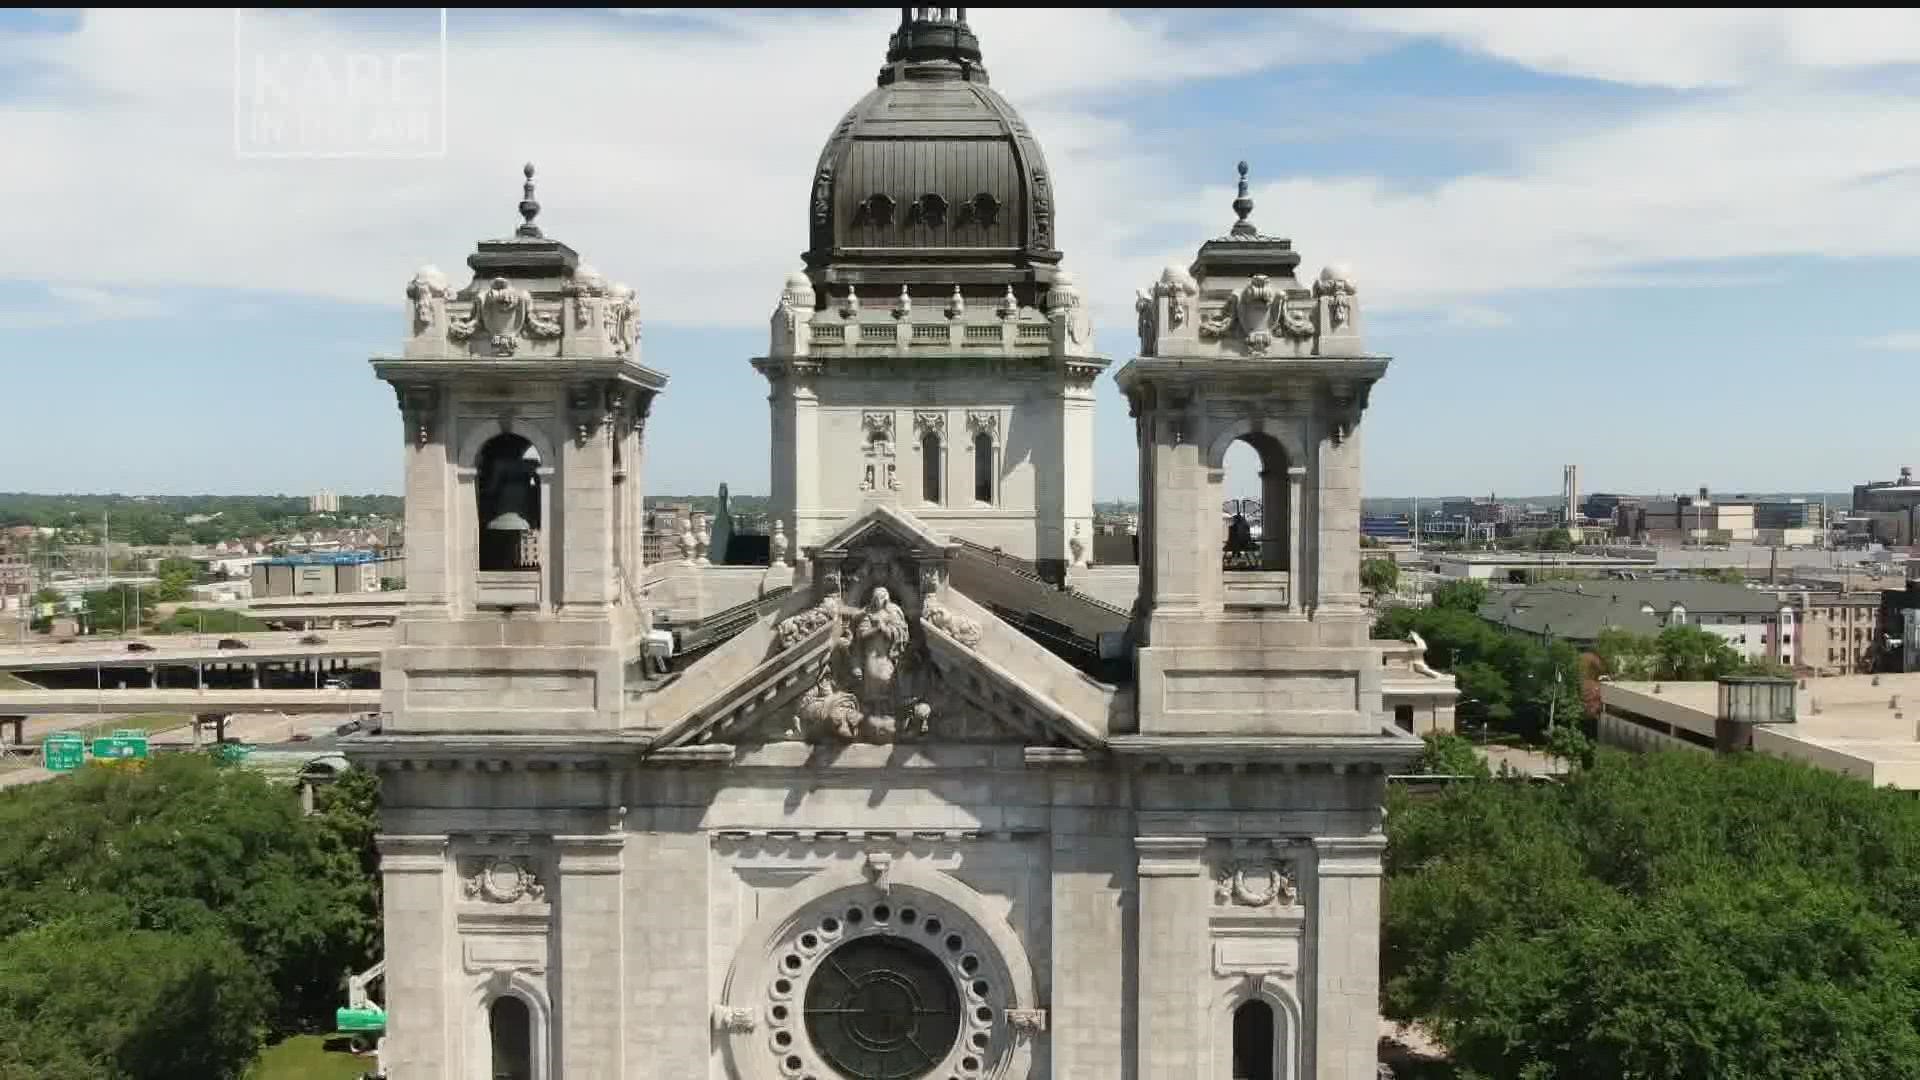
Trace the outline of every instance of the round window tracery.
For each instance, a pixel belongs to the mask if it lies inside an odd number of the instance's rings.
[[[1009,978],[961,916],[936,902],[895,900],[848,902],[844,898],[826,903],[794,924],[772,956],[762,1036],[781,1076],[794,1080],[977,1080],[995,1076],[1010,1040],[1005,1028]]]

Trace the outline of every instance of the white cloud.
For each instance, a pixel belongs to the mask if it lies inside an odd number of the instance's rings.
[[[112,320],[159,318],[175,313],[167,305],[156,299],[87,286],[49,285],[44,288],[45,299],[31,305],[0,309],[0,329],[10,330],[51,328]]]
[[[451,144],[445,161],[253,161],[232,156],[232,71],[230,14],[89,12],[75,34],[0,36],[0,59],[39,73],[32,98],[0,103],[0,138],[23,168],[0,171],[0,201],[33,210],[10,218],[10,250],[36,253],[0,268],[1,275],[122,289],[158,284],[240,287],[392,305],[416,265],[457,266],[478,239],[511,229],[522,160],[540,165],[541,224],[609,274],[634,284],[650,321],[756,327],[805,243],[804,210],[812,165],[835,120],[873,83],[892,17],[886,10],[769,17],[741,12],[691,19],[548,17],[539,22],[451,17]],[[1242,32],[1107,12],[983,8],[972,14],[996,85],[1021,107],[1046,148],[1059,199],[1060,235],[1114,353],[1131,337],[1133,290],[1230,222],[1228,178],[1196,190],[1161,138],[1115,115],[1113,96],[1312,58],[1358,56],[1401,33],[1426,34],[1520,64],[1661,85],[1738,85],[1742,88],[1597,123],[1532,126],[1501,163],[1416,192],[1364,177],[1285,176],[1285,161],[1256,162],[1257,222],[1294,238],[1309,271],[1336,260],[1355,265],[1369,310],[1448,307],[1507,290],[1623,283],[1666,261],[1811,254],[1850,256],[1920,254],[1920,216],[1910,213],[1920,181],[1920,101],[1778,82],[1794,64],[1828,69],[1911,57],[1910,16],[1686,14],[1359,13],[1338,24],[1265,17]],[[318,16],[300,26],[315,49],[343,49],[342,27]],[[1326,103],[1276,102],[1275,123]],[[1187,118],[1194,126],[1236,119],[1218,112]],[[1246,148],[1221,144],[1221,171]]]
[[[1463,305],[1447,309],[1446,322],[1451,326],[1463,329],[1497,329],[1510,325],[1512,321],[1509,316],[1491,308],[1475,305]]]
[[[1920,13],[1905,9],[1767,10],[1763,9],[1571,10],[1554,9],[1435,9],[1352,9],[1330,16],[1342,23],[1394,34],[1436,38],[1455,46],[1539,71],[1635,85],[1679,89],[1733,86],[1777,79],[1783,70],[1831,70],[1920,61]]]
[[[1893,332],[1864,340],[1861,344],[1869,348],[1896,351],[1920,351],[1920,331]]]

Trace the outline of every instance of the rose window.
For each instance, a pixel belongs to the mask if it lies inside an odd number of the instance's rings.
[[[775,1057],[779,1075],[792,1080],[979,1080],[998,1076],[1013,1037],[1007,1026],[1010,978],[967,919],[929,896],[907,899],[898,894],[876,902],[827,901],[796,923],[776,951],[762,1014],[766,1025],[762,1036]]]

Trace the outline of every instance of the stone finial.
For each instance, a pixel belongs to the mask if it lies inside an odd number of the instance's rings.
[[[1010,283],[996,312],[1001,319],[1011,319],[1017,316],[1019,312],[1019,302]]]
[[[893,309],[893,314],[896,319],[904,319],[911,315],[912,307],[912,301],[908,287],[903,284]]]
[[[959,285],[955,283],[949,303],[944,312],[949,319],[958,319],[964,315],[965,309],[965,302]]]
[[[1255,204],[1249,196],[1248,176],[1249,166],[1244,159],[1237,163],[1238,182],[1237,196],[1232,205],[1238,219],[1231,229],[1231,235],[1237,236],[1252,237],[1257,235],[1257,228],[1248,218]]]
[[[773,524],[770,544],[772,565],[783,566],[789,565],[789,550],[790,546],[783,520],[776,519]]]
[[[858,317],[859,309],[859,301],[855,288],[850,284],[840,306],[840,310],[843,320],[853,320]]]
[[[523,166],[524,182],[523,187],[523,198],[518,205],[518,210],[524,220],[516,229],[516,236],[528,238],[540,238],[543,234],[534,221],[541,209],[539,202],[535,198],[535,186],[534,182],[535,166],[530,162]]]

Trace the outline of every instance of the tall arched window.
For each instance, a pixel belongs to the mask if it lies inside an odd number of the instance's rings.
[[[978,432],[973,439],[974,475],[974,499],[978,502],[991,504],[994,500],[994,483],[993,441],[987,432]]]
[[[504,432],[483,444],[477,462],[476,500],[479,534],[478,555],[481,572],[538,569],[541,507],[538,453],[524,437]]]
[[[927,431],[920,442],[923,461],[923,498],[925,502],[937,504],[942,502],[942,467],[941,440],[935,432]]]
[[[526,1002],[514,995],[508,994],[496,999],[489,1008],[489,1028],[491,1051],[490,1080],[533,1080],[533,1019]]]
[[[1275,1080],[1275,1017],[1270,1005],[1258,999],[1247,1001],[1236,1008],[1233,1014],[1231,1080]]]
[[[1225,534],[1222,555],[1225,570],[1290,570],[1291,497],[1285,452],[1273,437],[1257,433],[1237,439],[1227,450],[1221,463],[1224,479],[1222,512]]]

